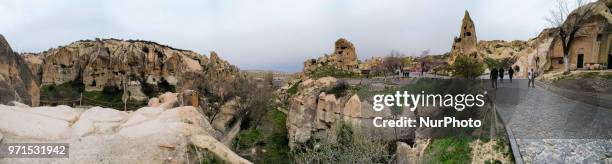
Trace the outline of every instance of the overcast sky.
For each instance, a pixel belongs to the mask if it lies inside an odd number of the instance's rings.
[[[150,40],[182,49],[188,49],[207,55],[213,50],[218,52],[220,56],[243,69],[254,69],[277,70],[294,72],[301,70],[303,61],[308,58],[314,58],[333,51],[333,44],[340,37],[346,38],[356,46],[359,58],[363,59],[373,56],[382,56],[395,49],[403,53],[419,55],[422,50],[431,49],[431,53],[443,53],[449,51],[454,36],[458,35],[461,21],[465,10],[469,11],[475,23],[478,40],[525,40],[535,36],[546,26],[545,18],[554,4],[554,0],[431,0],[408,1],[358,0],[272,0],[242,1],[221,0],[215,1],[189,0],[182,1],[166,0],[137,0],[133,1],[119,0],[97,1],[69,0],[48,1],[28,0],[1,0],[0,5],[0,34],[4,35],[15,50],[21,52],[39,52],[82,39],[109,38]]]

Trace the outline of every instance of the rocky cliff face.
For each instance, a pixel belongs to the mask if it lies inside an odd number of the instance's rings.
[[[330,66],[338,69],[351,71],[358,72],[358,61],[354,45],[350,42],[343,38],[339,38],[335,43],[335,47],[334,51],[331,55],[327,55],[320,57],[317,59],[308,59],[304,62],[304,66],[302,74],[303,76],[307,76],[314,72],[318,68],[324,66]]]
[[[26,58],[29,67],[37,77],[42,85],[59,84],[71,81],[82,81],[86,91],[101,91],[105,87],[116,87],[120,89],[128,89],[132,98],[145,101],[147,97],[142,94],[142,86],[156,86],[162,83],[176,86],[177,90],[190,89],[196,90],[203,78],[209,83],[216,84],[233,80],[240,73],[238,68],[219,58],[215,52],[211,52],[210,59],[192,51],[178,49],[147,41],[143,41],[107,39],[101,40],[92,40],[78,41],[65,46],[54,48],[38,54],[27,54]]]
[[[341,123],[350,125],[354,130],[362,132],[362,134],[386,140],[394,140],[396,136],[402,136],[406,138],[414,138],[415,134],[414,129],[408,128],[404,128],[398,129],[374,127],[372,121],[374,117],[380,117],[389,118],[393,117],[389,108],[386,108],[379,112],[374,112],[370,100],[363,100],[356,94],[348,92],[344,95],[337,96],[331,93],[326,93],[329,89],[338,85],[338,80],[332,77],[324,77],[317,79],[307,79],[299,84],[297,93],[290,98],[289,107],[286,125],[288,130],[289,146],[294,148],[312,139],[322,137],[326,138],[336,136],[333,127]],[[399,116],[415,117],[415,112],[406,111]],[[329,138],[333,141],[335,138]]]
[[[22,102],[27,104],[36,106],[39,102],[39,89],[32,74],[25,61],[21,56],[14,52],[4,37],[5,36],[0,35],[0,104],[6,104],[7,102],[14,101]]]
[[[322,90],[336,86],[337,80],[332,77],[325,77],[316,80],[308,79],[299,84],[298,93],[290,101],[290,106],[286,123],[289,135],[290,147],[294,147],[311,139],[315,132],[320,132],[330,129],[335,124],[337,120],[341,121],[352,122],[356,121],[355,119],[361,118],[361,103],[358,96],[352,96],[351,98],[343,97],[336,98],[336,96],[332,94],[327,94]],[[355,125],[359,126],[358,121]]]

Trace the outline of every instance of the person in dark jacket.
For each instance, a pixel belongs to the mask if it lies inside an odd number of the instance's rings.
[[[490,79],[492,84],[492,88],[497,88],[497,82],[498,72],[494,67],[490,72]]]
[[[503,83],[504,71],[503,67],[500,67],[499,70],[499,75],[498,73],[500,80],[500,82]]]
[[[510,67],[508,71],[509,78],[511,83],[512,83],[512,82],[514,71],[512,67]]]

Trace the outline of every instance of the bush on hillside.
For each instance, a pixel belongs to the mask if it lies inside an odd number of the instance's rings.
[[[451,68],[453,72],[453,76],[460,77],[468,79],[474,79],[483,74],[484,72],[484,67],[483,63],[475,59],[465,55],[460,55],[451,66]]]

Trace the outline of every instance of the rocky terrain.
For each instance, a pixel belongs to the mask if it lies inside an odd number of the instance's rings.
[[[129,98],[139,101],[145,101],[149,98],[143,90],[151,88],[155,89],[158,85],[163,83],[175,86],[177,90],[200,90],[202,79],[208,79],[205,81],[215,87],[216,95],[227,91],[218,86],[224,82],[231,81],[239,75],[239,69],[226,61],[219,58],[216,52],[210,52],[210,58],[192,51],[178,49],[148,41],[107,39],[98,39],[94,40],[86,40],[74,42],[68,45],[50,49],[41,53],[27,53],[24,57],[29,67],[40,85],[62,84],[67,82],[78,81],[83,83],[86,91],[101,91],[106,87],[115,87],[121,90],[129,90]]]
[[[148,41],[107,39],[85,40],[75,42],[39,53],[25,53],[20,55],[12,51],[5,39],[0,37],[0,46],[0,104],[13,104],[12,106],[0,105],[0,142],[36,142],[67,143],[71,144],[73,158],[57,160],[62,163],[102,162],[119,163],[156,163],[161,161],[173,163],[216,159],[232,163],[250,163],[231,151],[228,147],[239,130],[241,116],[237,116],[238,106],[243,105],[236,86],[246,87],[250,80],[235,66],[222,59],[214,52],[210,52],[210,58],[191,51],[178,49]],[[54,97],[47,95],[46,99],[62,99],[63,93],[80,89],[78,84],[82,84],[83,93],[103,93],[102,97],[107,97],[106,92],[119,93],[123,100],[140,101],[145,105],[130,111],[122,111],[98,106],[94,107],[86,105],[76,107],[62,106],[39,106],[39,96],[52,90],[65,89]],[[9,163],[43,163],[37,159],[26,160],[2,159]],[[163,87],[168,87],[181,94],[164,93]],[[214,156],[199,157],[206,150]],[[77,88],[64,88],[68,84]]]
[[[0,35],[0,104],[5,104],[11,101],[18,101],[35,106],[39,104],[39,88],[31,71],[27,66],[26,61],[13,51],[4,36]]]
[[[189,163],[200,160],[197,151],[208,152],[218,159],[231,163],[251,163],[233,152],[217,139],[222,135],[210,125],[208,119],[199,108],[190,106],[179,106],[178,93],[166,93],[157,98],[151,99],[149,107],[144,107],[137,110],[128,112],[107,108],[95,107],[87,109],[75,108],[66,106],[48,107],[31,107],[14,101],[12,106],[0,105],[0,131],[4,137],[0,141],[4,143],[68,143],[70,147],[70,158],[58,158],[54,159],[36,158],[27,159],[15,158],[6,158],[0,159],[0,163],[139,163]]]

